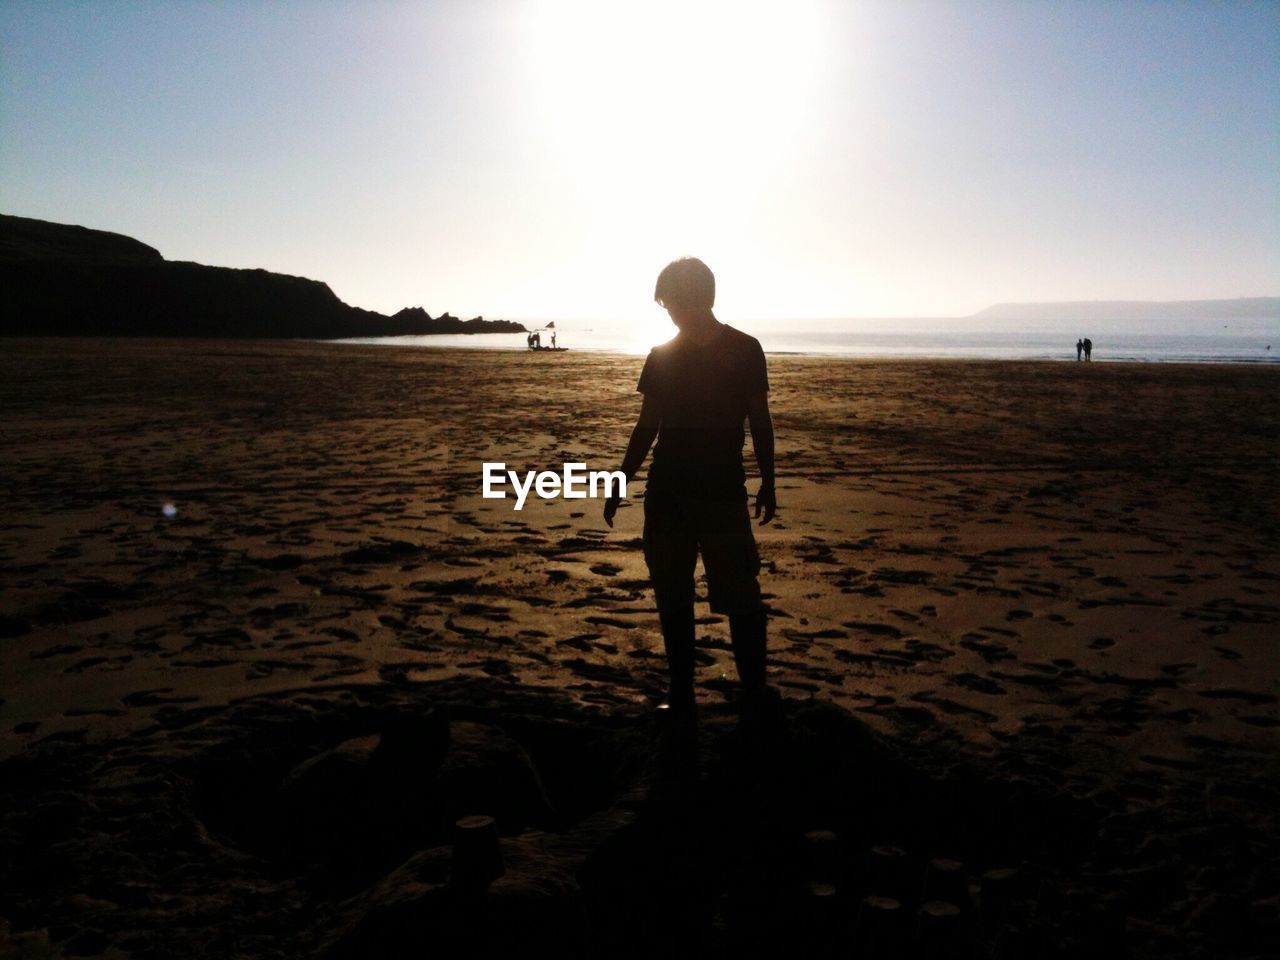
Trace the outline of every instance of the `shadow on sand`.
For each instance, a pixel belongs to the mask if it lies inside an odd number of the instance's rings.
[[[1114,815],[1102,829],[1103,810],[1026,778],[987,778],[977,766],[887,742],[846,711],[820,702],[787,701],[773,726],[745,736],[729,706],[705,705],[695,747],[673,756],[651,711],[585,709],[560,692],[461,678],[433,684],[336,687],[244,700],[223,708],[162,708],[157,726],[127,739],[97,746],[56,741],[5,765],[4,914],[16,930],[42,929],[67,955],[92,955],[113,946],[136,956],[178,955],[372,957],[553,955],[558,957],[745,956],[1065,956],[1124,947],[1126,910],[1136,906],[1114,868],[1100,881],[1099,850],[1118,857]],[[1149,897],[1167,874],[1131,863],[1130,886]]]

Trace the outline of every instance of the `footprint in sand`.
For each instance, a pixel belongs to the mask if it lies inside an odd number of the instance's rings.
[[[968,634],[960,640],[959,646],[977,653],[988,663],[994,663],[1008,659],[1014,659],[1014,655],[1010,653],[1005,645],[990,641],[986,636],[979,634]]]
[[[250,668],[245,675],[247,680],[254,680],[261,679],[279,672],[310,672],[316,667],[313,663],[288,660],[260,660],[253,662]]]
[[[30,654],[31,659],[44,659],[56,656],[63,656],[77,653],[84,649],[82,645],[61,644],[38,651],[35,651]]]
[[[1235,699],[1252,705],[1271,704],[1277,702],[1277,698],[1273,695],[1251,691],[1236,689],[1223,688],[1210,690],[1200,691],[1198,696],[1214,699]]]
[[[912,701],[927,703],[950,715],[967,715],[975,717],[985,723],[995,723],[998,718],[994,715],[986,711],[959,703],[926,691],[915,694],[911,697]]]
[[[599,626],[609,626],[621,629],[633,629],[639,625],[634,622],[612,617],[596,616],[589,616],[584,619],[588,623]]]
[[[915,661],[924,661],[937,663],[956,655],[953,650],[931,643],[914,639],[906,639],[905,644],[906,648],[905,655]]]
[[[969,673],[957,675],[949,679],[947,683],[973,691],[990,695],[1005,695],[1008,691],[992,679]]]
[[[1244,715],[1235,717],[1237,721],[1254,726],[1265,728],[1271,728],[1280,727],[1280,718],[1265,716]]]
[[[86,658],[69,667],[64,669],[63,673],[79,673],[97,666],[109,665],[111,670],[119,670],[134,658],[130,655],[113,657],[97,656]]]
[[[586,652],[592,651],[592,642],[602,637],[604,634],[596,633],[580,634],[563,640],[556,641],[556,646],[568,646]]]
[[[173,688],[168,687],[137,691],[126,695],[122,698],[122,702],[131,707],[150,706],[155,706],[167,704],[190,703],[197,701],[199,697],[182,695],[173,695]]]
[[[864,621],[848,621],[842,623],[842,626],[855,630],[875,635],[884,636],[900,639],[906,634],[898,628],[891,625]]]
[[[633,678],[631,673],[623,669],[602,664],[594,664],[579,658],[575,658],[562,661],[561,665],[568,668],[575,674],[589,680],[614,684],[628,685],[632,683]]]

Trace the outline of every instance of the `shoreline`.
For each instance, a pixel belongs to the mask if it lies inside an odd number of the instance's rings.
[[[1265,368],[1280,364],[1280,356],[1256,357],[1235,356],[1171,357],[1099,356],[1090,361],[1078,361],[1071,357],[1046,355],[1022,356],[959,355],[952,353],[838,353],[796,350],[772,350],[765,347],[765,356],[780,359],[880,363],[941,363],[1069,364],[1115,366],[1231,366]],[[399,337],[347,339],[281,338],[102,336],[9,336],[0,342],[21,343],[59,342],[213,344],[282,344],[289,343],[402,349],[508,355],[541,355],[552,351],[530,351],[518,346],[486,346],[463,344],[402,343]],[[557,357],[570,354],[622,359],[644,358],[646,351],[631,352],[613,349],[575,346],[554,351]],[[470,338],[501,335],[471,334],[465,335],[442,334],[441,337],[464,336]],[[413,337],[415,341],[427,338]]]
[[[1099,356],[1090,361],[1079,361],[1067,354],[1039,353],[1032,354],[1011,352],[1003,356],[989,348],[988,352],[964,353],[957,348],[929,347],[862,349],[769,349],[769,333],[761,332],[756,337],[761,340],[766,356],[783,357],[813,357],[835,359],[942,360],[1057,362],[1252,364],[1267,365],[1280,362],[1280,356],[1254,356],[1242,354],[1205,354],[1197,356],[1150,355]],[[364,346],[401,347],[427,346],[437,349],[463,349],[510,352],[525,352],[517,345],[494,344],[487,346],[465,343],[451,343],[431,344],[422,342],[425,338],[411,337],[407,338],[363,338],[336,340],[330,342]],[[648,349],[623,350],[589,345],[561,348],[566,351],[626,356],[643,356]]]

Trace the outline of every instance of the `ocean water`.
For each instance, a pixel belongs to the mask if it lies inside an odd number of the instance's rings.
[[[736,327],[757,337],[768,354],[885,358],[949,358],[1076,361],[1075,342],[1078,335],[1093,339],[1093,361],[1256,363],[1280,362],[1280,318],[1219,325],[1209,320],[1193,333],[1186,329],[1157,332],[1118,325],[1111,329],[1096,323],[1079,334],[1063,331],[1045,323],[1002,323],[1000,329],[981,329],[961,321],[901,320],[797,321],[794,325],[735,323]],[[649,334],[614,325],[556,321],[557,345],[576,351],[593,351],[643,355],[664,337],[665,331]],[[359,338],[339,342],[367,344],[526,351],[526,333]],[[551,331],[543,329],[542,343],[549,346]],[[1202,332],[1222,325],[1221,333]]]

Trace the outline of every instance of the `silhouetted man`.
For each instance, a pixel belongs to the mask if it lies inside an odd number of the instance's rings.
[[[654,296],[680,332],[670,341],[650,350],[637,385],[644,398],[620,471],[629,479],[639,470],[655,438],[657,443],[645,491],[643,540],[645,557],[655,592],[670,674],[668,701],[673,713],[690,721],[695,717],[694,668],[694,571],[699,551],[705,568],[711,609],[729,616],[733,654],[741,684],[743,718],[756,717],[773,696],[766,684],[766,619],[758,581],[760,561],[748,509],[743,463],[744,421],[749,421],[761,484],[755,500],[755,516],[767,524],[776,512],[773,429],[768,405],[766,360],[758,340],[718,321],[714,315],[715,283],[713,274],[699,259],[685,258],[670,263],[658,276]],[[604,502],[604,519],[611,528],[620,501],[615,495]]]
[[[1084,347],[1083,340],[1078,339],[1076,344],[1077,356],[1077,361],[1080,362],[1081,360]]]
[[[1090,338],[1085,337],[1083,341],[1084,352],[1085,360],[1086,362],[1091,361],[1091,356],[1093,344]]]

